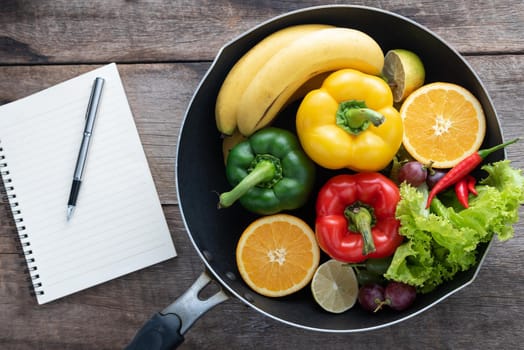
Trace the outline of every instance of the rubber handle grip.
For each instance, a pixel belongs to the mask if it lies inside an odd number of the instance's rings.
[[[181,322],[178,316],[174,314],[168,314],[164,315],[157,313],[147,321],[137,333],[129,345],[124,349],[129,350],[140,350],[144,349],[153,350],[165,350],[174,349],[184,342],[184,335],[180,334]]]

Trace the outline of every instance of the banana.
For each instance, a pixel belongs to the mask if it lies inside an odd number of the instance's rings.
[[[305,24],[287,27],[271,34],[258,43],[239,59],[228,73],[218,93],[215,109],[215,117],[218,130],[223,134],[230,135],[234,132],[237,126],[237,105],[240,97],[251,82],[252,78],[270,58],[283,48],[289,45],[306,34],[323,29],[334,27],[330,25],[318,24]]]
[[[236,96],[234,100],[237,105],[236,118],[237,127],[243,135],[248,136],[252,134],[257,130],[269,124],[298,88],[312,77],[323,72],[336,70],[344,68],[353,68],[369,74],[379,75],[384,62],[384,53],[378,44],[373,38],[361,31],[342,27],[334,27],[314,31],[304,35],[278,51],[260,68],[251,70],[257,74],[251,79],[243,94]]]

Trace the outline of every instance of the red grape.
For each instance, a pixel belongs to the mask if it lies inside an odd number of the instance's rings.
[[[395,310],[399,311],[404,310],[413,304],[416,297],[416,288],[410,285],[405,284],[400,282],[389,282],[384,291],[385,304]]]
[[[384,288],[378,284],[374,283],[372,284],[368,284],[363,286],[359,289],[358,300],[361,306],[365,309],[369,311],[375,312],[379,310],[384,302]]]
[[[432,189],[435,185],[446,173],[447,172],[443,170],[433,169],[427,176],[426,182],[428,186],[429,189]]]
[[[416,161],[410,161],[401,166],[398,173],[398,180],[400,184],[405,181],[415,187],[419,186],[425,182],[427,177],[427,171],[425,167],[420,163]]]

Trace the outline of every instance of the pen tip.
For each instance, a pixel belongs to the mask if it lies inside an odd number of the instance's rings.
[[[73,212],[74,206],[68,206],[67,211],[67,221],[69,221],[71,217]]]

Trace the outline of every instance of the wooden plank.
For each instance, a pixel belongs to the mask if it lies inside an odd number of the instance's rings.
[[[222,45],[249,29],[275,16],[320,3],[312,1],[261,2],[255,1],[234,2],[201,0],[191,2],[191,7],[180,1],[151,1],[131,2],[96,0],[86,6],[83,0],[65,1],[4,1],[0,13],[0,64],[80,63],[113,61],[124,62],[181,61],[211,60]],[[440,1],[436,7],[433,0],[419,1],[415,4],[399,0],[392,0],[374,5],[416,21],[433,31],[458,50],[465,53],[524,52],[521,25],[524,21],[524,3],[519,0],[491,1],[465,1],[458,3],[452,0]],[[370,5],[368,1],[351,1],[353,5]]]

